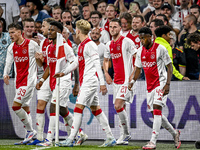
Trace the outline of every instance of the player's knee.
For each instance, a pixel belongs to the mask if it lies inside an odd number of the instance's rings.
[[[21,109],[21,106],[12,106],[13,111],[17,111],[17,110]]]
[[[119,112],[123,111],[124,110],[123,106],[119,105],[116,105],[114,106],[116,111]]]

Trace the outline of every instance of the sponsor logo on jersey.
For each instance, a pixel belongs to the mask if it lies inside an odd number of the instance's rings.
[[[15,62],[24,62],[28,60],[28,57],[21,57],[15,56],[14,58]]]
[[[82,61],[83,59],[83,57],[82,56],[78,56],[78,61]]]
[[[50,63],[54,63],[58,60],[56,58],[52,58],[48,57],[48,62]]]
[[[146,68],[152,67],[157,64],[155,63],[157,62],[148,62],[144,61],[143,60],[142,65],[144,68],[148,67]]]
[[[115,53],[117,54],[111,53],[112,60],[113,59],[117,59],[121,57],[121,53]]]

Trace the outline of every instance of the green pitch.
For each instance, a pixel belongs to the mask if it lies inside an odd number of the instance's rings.
[[[11,140],[9,139],[7,140],[3,139],[5,140],[0,140],[0,150],[43,150],[47,149],[48,150],[69,150],[103,150],[101,149],[110,150],[142,150],[142,148],[141,147],[146,144],[146,142],[136,141],[130,141],[128,146],[118,146],[103,148],[99,148],[98,146],[104,143],[102,142],[104,141],[86,141],[82,146],[70,147],[41,147],[37,146],[19,145],[12,145],[16,142],[21,141],[19,140]],[[157,146],[157,150],[175,150],[174,146],[172,142],[159,142],[158,140]],[[194,143],[195,142],[191,142],[189,143],[183,142],[181,146],[180,150],[195,150]]]

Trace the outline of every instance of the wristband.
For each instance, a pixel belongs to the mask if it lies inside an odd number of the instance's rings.
[[[40,81],[43,82],[45,81],[44,78],[41,78]]]
[[[132,84],[133,82],[133,85],[136,81],[132,79],[130,82]]]

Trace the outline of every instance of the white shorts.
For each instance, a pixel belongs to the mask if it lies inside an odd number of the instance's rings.
[[[114,104],[116,99],[121,99],[127,102],[132,103],[133,99],[133,96],[134,90],[130,91],[128,89],[128,84],[117,84],[113,83],[113,91],[114,89],[113,96],[113,104]]]
[[[65,107],[67,106],[67,102],[69,101],[69,97],[70,91],[72,89],[68,88],[60,88],[60,106]],[[56,104],[56,91],[54,88],[53,93],[51,103]]]
[[[49,76],[44,82],[41,88],[39,89],[41,90],[37,90],[37,98],[38,100],[42,100],[48,102],[51,100],[52,96],[52,92],[49,85]]]
[[[22,104],[22,107],[29,106],[30,101],[33,97],[35,86],[30,86],[32,87],[28,86],[23,86],[19,87],[17,90],[16,88],[16,93],[14,99],[15,102]]]
[[[153,90],[151,92],[147,92],[147,104],[149,111],[153,111],[153,104],[160,105],[158,106],[165,107],[167,99],[167,95],[163,96],[163,94],[162,90],[164,86],[164,84],[161,84],[161,85],[157,87]]]
[[[79,91],[78,98],[77,96],[76,104],[79,104],[90,107],[91,106],[98,106],[99,104],[99,97],[97,95],[97,87],[81,87]]]

